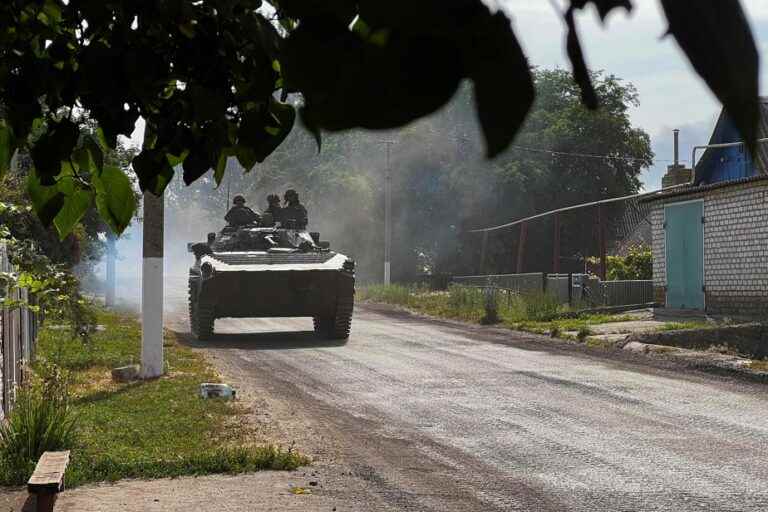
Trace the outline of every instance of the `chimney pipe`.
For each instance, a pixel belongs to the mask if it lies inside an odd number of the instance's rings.
[[[662,189],[663,189],[673,186],[683,185],[688,183],[692,180],[693,174],[693,170],[685,167],[680,164],[679,155],[679,129],[673,129],[674,139],[674,164],[667,167],[667,172],[662,178]]]
[[[674,138],[674,166],[677,167],[679,166],[679,129],[675,129],[673,130]]]

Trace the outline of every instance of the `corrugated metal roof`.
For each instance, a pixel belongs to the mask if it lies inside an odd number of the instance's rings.
[[[768,181],[768,174],[760,174],[736,180],[725,181],[702,185],[696,185],[690,184],[676,187],[672,187],[665,189],[653,194],[650,194],[640,199],[640,202],[646,203],[666,198],[693,194],[710,191],[711,190],[730,187],[755,182]]]
[[[712,163],[708,161],[715,158],[723,152],[723,149],[710,148],[704,151],[696,166],[696,183],[706,182],[711,178],[705,174],[707,170],[711,170]],[[728,117],[727,113],[724,108],[719,115],[708,144],[714,144],[726,142],[739,142],[739,137],[737,135],[727,138],[735,140],[719,140],[719,136],[727,123],[730,131],[735,131],[735,127]],[[768,143],[763,143],[758,145],[754,161],[752,163],[755,174],[768,174]],[[768,138],[768,97],[759,97],[759,104],[760,112],[757,135],[758,139]],[[705,175],[700,175],[703,171]]]

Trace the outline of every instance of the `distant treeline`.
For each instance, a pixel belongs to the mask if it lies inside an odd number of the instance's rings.
[[[451,105],[429,118],[394,132],[344,132],[324,137],[320,153],[313,137],[303,130],[295,130],[282,147],[246,175],[231,175],[230,194],[243,193],[251,205],[264,209],[267,195],[295,187],[309,210],[311,229],[316,230],[336,248],[357,258],[360,280],[380,281],[383,270],[383,190],[387,140],[392,142],[390,163],[393,179],[393,280],[410,281],[425,273],[468,273],[478,271],[481,236],[466,234],[467,229],[500,223],[564,206],[635,193],[640,187],[639,173],[653,162],[649,135],[631,125],[628,111],[639,104],[635,87],[609,75],[595,74],[595,82],[603,107],[594,113],[581,106],[580,91],[564,70],[537,70],[538,101],[514,147],[492,161],[485,160],[470,87],[462,87]],[[182,213],[190,203],[205,217],[218,220],[225,210],[227,182],[219,188],[219,195],[202,193],[213,185],[205,179],[185,190],[176,182],[169,197],[171,215]],[[593,210],[562,217],[561,254],[566,257],[598,254]],[[552,262],[552,219],[529,226],[525,264],[526,271],[551,271]],[[508,230],[489,236],[486,271],[495,272],[515,271],[518,230]]]

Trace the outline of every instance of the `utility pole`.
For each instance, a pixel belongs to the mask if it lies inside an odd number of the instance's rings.
[[[391,237],[392,233],[391,218],[391,197],[392,193],[390,159],[390,154],[391,146],[395,143],[392,141],[384,141],[386,148],[385,200],[385,236],[384,259],[384,284],[387,285],[391,284]]]
[[[141,358],[141,374],[143,378],[153,378],[161,376],[164,372],[163,355],[163,253],[164,219],[164,196],[156,196],[150,191],[144,193],[143,206],[143,257],[142,280],[142,335]]]
[[[115,305],[116,285],[116,236],[108,229],[106,236],[107,247],[106,272],[106,280],[105,303],[106,307],[111,307]]]
[[[228,212],[230,205],[230,197],[231,177],[231,173],[227,173],[227,178],[226,176],[227,184],[227,198],[224,211],[226,215],[227,211]]]

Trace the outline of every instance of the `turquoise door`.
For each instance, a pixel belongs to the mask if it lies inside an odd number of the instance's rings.
[[[683,309],[704,309],[703,270],[703,202],[691,202],[679,204],[665,205],[666,245],[667,307]]]

